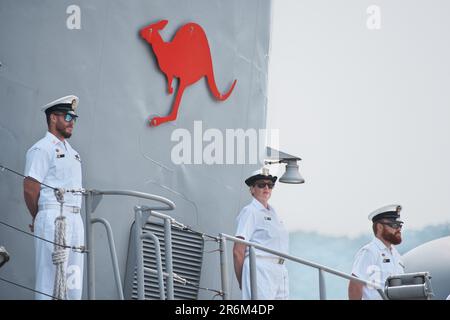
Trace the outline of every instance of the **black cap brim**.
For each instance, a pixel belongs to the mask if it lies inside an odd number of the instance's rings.
[[[267,175],[258,174],[250,177],[245,180],[246,185],[249,186],[253,186],[256,181],[261,180],[271,180],[274,184],[277,180],[277,176]]]
[[[72,104],[64,103],[62,104],[58,104],[48,108],[45,111],[46,114],[50,114],[54,112],[59,112],[70,113],[74,115],[75,115],[74,110],[73,112]]]
[[[372,221],[375,222],[376,222],[383,219],[395,220],[401,217],[400,216],[396,211],[390,211],[392,212],[387,212],[381,213],[373,217]]]

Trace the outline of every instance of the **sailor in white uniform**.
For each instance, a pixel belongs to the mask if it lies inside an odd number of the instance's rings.
[[[26,158],[24,186],[24,198],[32,217],[31,230],[37,236],[54,241],[55,225],[55,218],[60,215],[60,204],[55,197],[54,190],[39,183],[43,183],[55,188],[74,189],[81,189],[82,185],[81,159],[77,151],[73,149],[67,140],[71,137],[76,117],[75,110],[79,100],[76,96],[71,95],[53,101],[42,108],[46,115],[48,127],[48,131],[45,136],[35,144],[27,151]],[[35,238],[35,249],[36,291],[52,296],[54,284],[56,268],[52,261],[53,244]],[[84,229],[80,212],[82,195],[65,192],[63,214],[66,218],[66,232],[65,236],[66,244],[70,246],[84,246]],[[68,253],[66,269],[68,299],[81,299],[83,279],[83,254],[67,249]],[[50,297],[36,293],[36,299],[51,299]]]
[[[403,221],[398,220],[400,217],[401,205],[388,205],[373,211],[368,217],[373,223],[373,231],[375,236],[372,241],[360,249],[356,254],[352,270],[352,274],[357,277],[384,287],[385,281],[389,276],[394,275],[403,274],[405,267],[399,254],[394,245],[400,244],[402,240],[401,236],[401,232]],[[355,281],[350,281],[348,292],[350,300],[376,300],[382,298],[376,289],[371,286],[366,286]]]
[[[269,174],[267,169],[264,168],[253,173],[245,182],[250,188],[250,192],[254,198],[252,202],[241,210],[237,218],[237,222],[236,237],[259,244],[268,248],[279,251],[284,253],[288,253],[288,233],[282,221],[280,220],[273,207],[268,204],[277,177]],[[257,298],[266,300],[281,299],[288,299],[289,293],[289,288],[288,275],[284,259],[260,250],[256,250],[256,268],[257,290]],[[249,252],[248,247],[244,244],[235,243],[233,250],[234,264],[236,276],[242,291],[242,299],[251,299],[249,260],[248,256]]]

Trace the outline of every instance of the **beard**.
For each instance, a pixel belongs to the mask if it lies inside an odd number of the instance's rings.
[[[390,233],[385,229],[382,234],[383,239],[389,242],[394,245],[397,245],[401,243],[402,241],[401,235],[400,231],[396,231],[395,233]]]
[[[65,130],[67,128],[56,127],[56,129],[61,136],[62,136],[66,139],[69,139],[71,136],[73,134]]]

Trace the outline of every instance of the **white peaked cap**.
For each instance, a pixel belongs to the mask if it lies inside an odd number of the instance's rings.
[[[41,111],[45,112],[50,108],[54,107],[55,111],[59,111],[57,110],[64,111],[74,113],[78,105],[79,99],[77,96],[73,95],[68,95],[55,100],[41,107]]]
[[[369,214],[368,217],[369,220],[374,222],[378,220],[386,218],[387,219],[396,219],[400,217],[400,212],[402,208],[401,205],[396,204],[392,204],[392,205],[383,206],[383,207],[377,209]]]
[[[248,186],[252,186],[255,181],[263,179],[266,180],[264,179],[272,180],[273,183],[275,183],[277,179],[277,176],[273,176],[269,173],[269,169],[266,167],[264,167],[260,169],[253,172],[245,181],[245,182]]]

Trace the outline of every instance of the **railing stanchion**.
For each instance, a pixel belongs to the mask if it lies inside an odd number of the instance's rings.
[[[135,238],[136,258],[137,286],[138,300],[145,300],[144,283],[144,271],[143,254],[142,231],[142,211],[140,207],[135,207]]]
[[[93,247],[94,246],[93,233],[93,227],[91,217],[93,210],[93,205],[92,207],[93,199],[93,190],[87,190],[85,202],[85,213],[86,233],[85,235],[86,243],[85,245],[87,250],[86,254],[87,274],[87,279],[88,291],[87,289],[88,300],[95,300],[95,270],[94,253],[95,251]]]
[[[251,297],[252,300],[258,300],[257,283],[256,260],[255,250],[252,245],[248,247],[249,251],[249,261],[250,277]],[[244,285],[244,284],[245,283],[241,284]],[[244,262],[245,264],[245,259]]]
[[[173,269],[172,252],[172,248],[171,225],[171,218],[164,218],[164,227],[165,233],[164,231],[165,245],[165,258],[166,272],[168,273],[168,277],[166,281],[167,291],[167,300],[174,300],[174,282],[173,284],[174,278]]]
[[[220,252],[220,257],[221,277],[222,291],[223,295],[222,296],[223,300],[228,300],[229,298],[229,287],[228,272],[227,251],[227,247],[226,238],[224,238],[221,234],[219,238],[220,244],[219,242]]]
[[[320,300],[326,300],[326,289],[324,276],[323,271],[322,269],[318,269],[319,275],[319,292]]]

